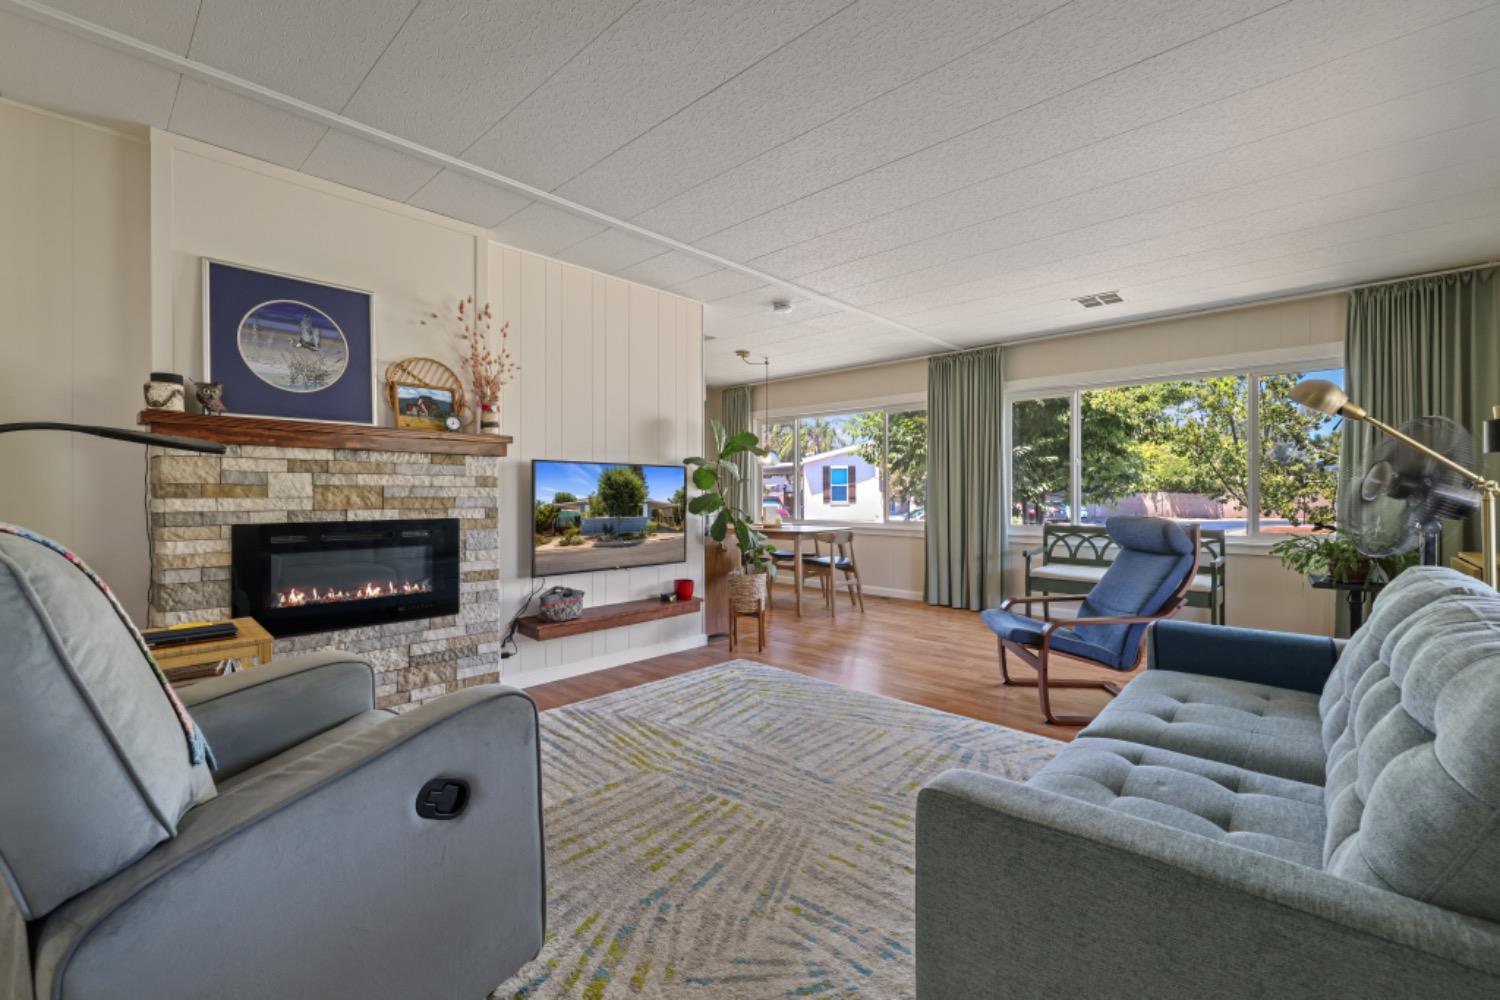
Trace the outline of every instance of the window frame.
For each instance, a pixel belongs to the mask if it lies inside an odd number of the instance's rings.
[[[1068,505],[1075,518],[1082,509],[1081,398],[1086,391],[1170,381],[1185,381],[1224,376],[1246,377],[1247,455],[1247,498],[1246,535],[1229,538],[1231,545],[1264,550],[1286,535],[1261,532],[1260,476],[1261,442],[1259,422],[1259,402],[1263,378],[1292,372],[1337,369],[1348,373],[1343,355],[1319,350],[1292,352],[1284,356],[1260,359],[1248,363],[1188,368],[1173,366],[1154,371],[1138,369],[1050,383],[1044,380],[1013,387],[1005,386],[1002,429],[1002,448],[1005,456],[1003,509],[1007,534],[1019,540],[1040,540],[1043,526],[1010,523],[1012,504],[1013,405],[1020,401],[1065,397],[1070,400]]]
[[[889,511],[889,470],[890,416],[894,413],[928,412],[927,399],[922,395],[883,398],[879,400],[853,401],[837,405],[812,408],[789,408],[773,410],[757,418],[760,436],[764,437],[769,427],[790,422],[793,429],[793,451],[791,475],[793,486],[793,507],[786,522],[793,524],[823,524],[847,526],[856,531],[873,530],[885,532],[918,534],[925,532],[925,513],[922,521],[892,520]],[[807,419],[850,415],[871,412],[881,412],[881,460],[876,471],[881,495],[880,521],[855,521],[805,518],[802,508],[802,420]],[[764,498],[764,477],[759,480],[762,502]],[[849,466],[851,483],[854,475],[853,467]]]

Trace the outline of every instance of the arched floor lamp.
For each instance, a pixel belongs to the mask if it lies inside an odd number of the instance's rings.
[[[1292,398],[1308,408],[1370,425],[1421,453],[1434,459],[1465,478],[1482,494],[1481,509],[1481,523],[1483,578],[1491,587],[1498,587],[1496,560],[1500,553],[1497,535],[1500,530],[1500,522],[1497,518],[1497,500],[1500,496],[1500,484],[1480,473],[1462,466],[1371,415],[1362,407],[1351,401],[1342,388],[1330,381],[1315,379],[1298,382],[1290,391]],[[1492,411],[1493,419],[1485,421],[1483,440],[1485,453],[1500,451],[1500,406]]]

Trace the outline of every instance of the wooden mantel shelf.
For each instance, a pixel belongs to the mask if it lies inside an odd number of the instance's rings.
[[[535,616],[522,617],[517,626],[520,634],[539,641],[577,635],[654,620],[691,614],[701,610],[703,599],[699,596],[685,601],[663,602],[657,597],[640,600],[585,608],[577,619],[550,623]]]
[[[137,422],[153,432],[230,444],[293,448],[341,449],[504,457],[512,437],[500,435],[405,429],[357,424],[263,418],[227,415],[193,414],[160,410],[141,410]]]

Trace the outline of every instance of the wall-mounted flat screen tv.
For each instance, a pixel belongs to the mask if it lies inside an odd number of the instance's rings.
[[[538,577],[684,562],[687,557],[685,526],[686,469],[680,466],[533,460],[532,469],[534,516],[532,575]]]

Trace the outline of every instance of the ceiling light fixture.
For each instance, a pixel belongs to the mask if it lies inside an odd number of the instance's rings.
[[[739,349],[734,352],[738,358],[747,365],[763,367],[763,374],[764,382],[761,433],[766,433],[769,422],[769,356],[764,356],[760,362],[752,361],[750,351],[745,349]],[[763,465],[768,460],[768,456],[761,456],[760,460]],[[786,309],[790,309],[789,303]]]

